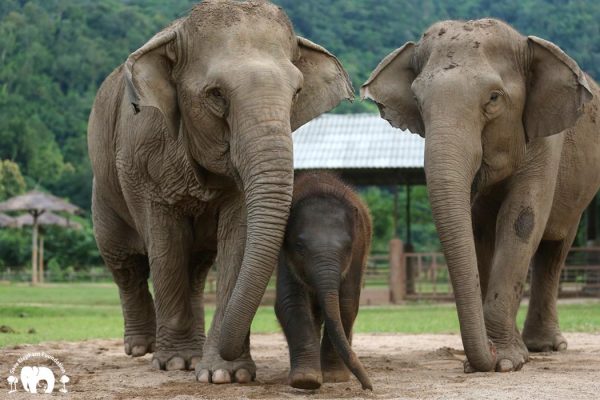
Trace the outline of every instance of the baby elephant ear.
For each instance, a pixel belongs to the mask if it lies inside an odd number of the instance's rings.
[[[292,108],[291,119],[291,127],[293,131],[318,116],[336,107],[342,100],[354,100],[354,91],[348,75],[336,57],[322,47],[302,37],[297,37],[299,57],[294,63],[303,75],[303,86]]]
[[[128,97],[136,114],[140,111],[140,107],[152,107],[158,109],[162,114],[169,132],[175,138],[179,131],[180,119],[177,98],[176,86],[172,80],[172,67],[176,60],[174,48],[177,36],[177,29],[179,25],[179,20],[167,28],[157,34],[139,49],[134,52],[129,56],[124,65],[124,75]]]
[[[381,117],[389,122],[392,126],[402,129],[407,129],[424,137],[425,131],[420,112],[412,91],[411,86],[417,75],[413,69],[412,62],[415,45],[412,41],[407,43],[384,58],[361,88],[361,99],[369,98],[378,105]]]
[[[528,41],[529,50],[531,57],[527,85],[527,96],[523,118],[526,135],[528,140],[553,135],[574,126],[583,112],[583,105],[590,100],[593,96],[585,75],[575,61],[568,56],[556,45],[539,37],[529,36]]]

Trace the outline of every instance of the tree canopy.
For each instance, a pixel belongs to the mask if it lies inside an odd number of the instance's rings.
[[[68,198],[87,211],[90,205],[92,174],[87,154],[86,125],[95,94],[103,79],[133,51],[172,20],[186,14],[195,2],[188,0],[1,0],[0,5],[0,160],[10,160],[18,165],[28,188],[41,187]],[[523,33],[543,37],[558,44],[595,78],[600,78],[600,3],[596,0],[508,0],[499,2],[490,0],[463,0],[455,2],[440,0],[273,0],[281,5],[290,17],[298,34],[306,37],[324,46],[339,57],[358,88],[384,56],[407,41],[416,41],[431,22],[444,19],[471,19],[491,16],[505,20]],[[375,112],[375,107],[365,101],[339,106],[335,113]]]

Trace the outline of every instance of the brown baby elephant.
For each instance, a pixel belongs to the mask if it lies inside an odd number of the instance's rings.
[[[349,380],[349,368],[362,384],[364,390],[373,388],[364,368],[350,346],[352,327],[358,312],[361,287],[372,235],[370,215],[367,208],[353,191],[332,175],[323,173],[303,174],[295,181],[291,212],[279,261],[277,278],[276,315],[283,328],[289,347],[291,367],[290,383],[294,388],[311,389],[319,388],[323,380],[337,382]],[[321,327],[324,321],[325,327],[321,342]]]

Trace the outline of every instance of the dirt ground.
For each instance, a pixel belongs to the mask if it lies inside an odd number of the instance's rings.
[[[374,392],[363,392],[355,379],[347,383],[325,384],[319,391],[305,391],[293,389],[286,384],[288,369],[287,346],[281,334],[254,335],[252,339],[253,352],[258,368],[257,382],[249,385],[202,385],[195,381],[192,372],[158,372],[150,368],[150,355],[135,360],[124,355],[121,342],[117,340],[95,340],[71,343],[58,342],[14,347],[0,350],[0,399],[30,399],[31,394],[25,393],[19,383],[19,392],[8,395],[7,372],[19,357],[31,352],[44,351],[60,360],[71,380],[67,385],[69,394],[57,393],[58,383],[52,398],[91,399],[255,399],[330,399],[334,398],[423,399],[600,399],[600,334],[566,334],[570,348],[566,353],[542,353],[534,355],[521,371],[510,373],[479,373],[467,375],[462,372],[463,353],[459,335],[419,335],[357,334],[354,339],[354,347],[365,365],[374,385]],[[58,376],[58,368],[52,367]],[[37,398],[49,398],[48,394]]]

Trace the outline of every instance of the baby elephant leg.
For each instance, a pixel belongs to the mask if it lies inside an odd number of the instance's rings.
[[[282,327],[288,343],[291,368],[289,376],[289,382],[292,387],[303,389],[318,389],[322,383],[322,379],[319,354],[319,340],[318,329],[315,324],[308,296],[304,288],[296,281],[286,266],[280,265],[277,276],[277,292],[275,309],[277,317]]]

